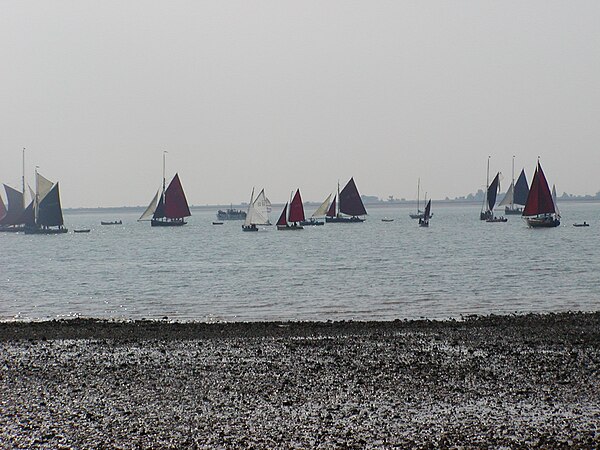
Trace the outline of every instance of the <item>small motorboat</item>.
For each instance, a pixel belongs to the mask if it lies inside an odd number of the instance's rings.
[[[221,221],[214,221],[213,220],[212,225],[222,225],[225,223]]]
[[[585,221],[582,223],[574,223],[573,226],[576,227],[589,227],[589,224]]]
[[[74,229],[73,232],[76,233],[88,233],[92,230],[88,229]]]
[[[496,216],[486,219],[486,222],[491,223],[500,223],[507,222],[508,219],[502,216],[503,217],[494,217]]]
[[[116,221],[101,221],[101,225],[121,225],[122,223],[122,221],[120,220]]]
[[[389,218],[385,217],[380,220],[383,222],[393,222],[394,220],[393,218]]]

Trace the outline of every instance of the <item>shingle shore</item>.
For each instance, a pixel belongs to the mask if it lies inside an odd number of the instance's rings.
[[[0,448],[291,448],[487,447],[595,448],[600,446],[600,313],[566,313],[542,315],[470,317],[460,321],[321,322],[201,324],[159,321],[117,322],[80,319],[64,321],[0,323]]]

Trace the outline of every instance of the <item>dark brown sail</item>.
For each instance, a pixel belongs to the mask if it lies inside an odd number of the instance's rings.
[[[367,213],[353,178],[351,178],[339,195],[340,212],[352,216],[366,215]]]

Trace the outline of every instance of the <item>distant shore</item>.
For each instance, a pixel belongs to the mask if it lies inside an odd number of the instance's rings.
[[[567,313],[538,315],[469,317],[461,321],[327,322],[175,323],[164,321],[119,322],[87,319],[37,322],[0,322],[0,446],[7,448],[100,448],[317,447],[385,448],[393,446],[421,448],[463,446],[488,447],[594,448],[600,445],[600,313]]]
[[[131,212],[142,213],[148,206],[138,206],[104,207],[90,208],[92,207],[85,207],[63,208],[64,214],[79,213],[108,213]],[[397,200],[391,201],[384,200],[376,202],[364,202],[365,206],[369,208],[380,208],[393,206],[411,208],[415,208],[417,204],[417,200]],[[435,202],[437,205],[450,206],[481,206],[482,200],[480,199],[469,200],[465,199],[433,199],[431,203]],[[247,203],[242,204],[210,205],[190,205],[190,210],[211,210],[226,209],[231,207],[244,210],[248,207]],[[557,198],[560,203],[566,202],[571,203],[600,203],[600,198],[591,197],[589,198]],[[308,201],[303,203],[306,206],[318,206],[321,202],[312,201]],[[274,208],[282,207],[284,203],[272,203]],[[500,199],[503,194],[499,194]]]

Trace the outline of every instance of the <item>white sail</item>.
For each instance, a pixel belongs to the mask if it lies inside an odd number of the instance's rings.
[[[499,207],[501,206],[505,206],[514,204],[514,185],[511,181],[511,184],[508,189],[503,199],[498,205]]]
[[[137,221],[145,221],[150,220],[154,213],[157,205],[157,201],[160,193],[160,189],[159,189],[144,212]]]
[[[54,184],[53,182],[47,179],[38,173],[36,171],[36,181],[37,203],[41,202],[45,196],[49,193],[52,188]]]
[[[252,190],[251,197],[250,202],[249,202],[245,220],[243,225],[244,227],[248,227],[252,224],[251,220],[253,208],[254,192],[254,186]]]
[[[312,215],[311,217],[313,218],[322,217],[326,216],[327,211],[328,211],[332,194],[329,194],[329,195],[325,200],[319,207]]]
[[[259,225],[270,225],[269,216],[269,211],[271,207],[271,203],[266,197],[263,189],[258,195],[252,204],[249,213],[250,217],[249,222],[250,224]]]
[[[35,200],[35,193],[34,191],[29,184],[27,185],[29,192],[30,196],[32,201]]]
[[[557,197],[555,185],[553,185],[552,192],[552,197],[554,205],[555,213],[558,218],[562,217],[561,216],[559,209],[557,205]]]

